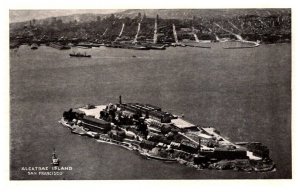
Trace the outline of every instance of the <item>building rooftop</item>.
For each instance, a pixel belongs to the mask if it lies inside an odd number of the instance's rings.
[[[193,128],[197,126],[193,124],[186,121],[181,118],[176,118],[178,119],[172,119],[171,122],[172,123],[177,127],[183,129]]]
[[[91,109],[79,108],[77,109],[85,113],[85,115],[89,116],[93,116],[98,119],[100,118],[100,111],[104,110],[106,107],[106,105],[98,105],[100,106],[95,106],[95,108]]]
[[[96,123],[101,125],[106,124],[110,124],[110,123],[101,119],[97,119],[89,116],[84,116],[83,119],[83,121],[88,120],[86,121]]]

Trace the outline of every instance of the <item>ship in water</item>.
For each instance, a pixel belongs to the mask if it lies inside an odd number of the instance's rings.
[[[221,170],[230,169],[238,171],[258,171],[275,171],[275,165],[269,156],[269,148],[258,142],[246,142],[234,143],[225,137],[216,129],[212,127],[204,127],[198,126],[186,120],[181,116],[164,111],[160,107],[149,104],[135,103],[122,103],[121,95],[118,103],[105,105],[88,105],[63,112],[63,116],[59,122],[64,126],[69,128],[73,134],[85,135],[95,139],[101,143],[108,143],[136,151],[147,159],[153,159],[163,161],[175,162],[199,169],[216,169]]]
[[[86,55],[86,51],[84,54],[79,52],[75,53],[75,52],[71,53],[68,55],[71,57],[86,57],[90,58],[92,56],[87,54]]]

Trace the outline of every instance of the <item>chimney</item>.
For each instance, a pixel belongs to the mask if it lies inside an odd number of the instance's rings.
[[[119,99],[119,104],[122,104],[122,96],[120,94]]]

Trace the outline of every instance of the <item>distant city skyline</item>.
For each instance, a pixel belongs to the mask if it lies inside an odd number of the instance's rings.
[[[9,21],[10,23],[28,21],[28,20],[37,19],[44,19],[50,17],[55,17],[71,15],[76,14],[84,14],[88,13],[95,14],[108,14],[123,11],[123,9],[56,9],[48,10],[44,9],[46,10],[10,10],[9,13]]]

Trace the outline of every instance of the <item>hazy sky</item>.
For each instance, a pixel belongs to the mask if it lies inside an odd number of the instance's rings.
[[[124,10],[116,9],[70,9],[66,10],[62,9],[56,9],[54,10],[10,10],[9,15],[10,13],[10,23],[15,22],[27,21],[33,19],[41,19],[49,17],[62,16],[76,14],[88,13],[101,14],[106,14],[118,12]]]

